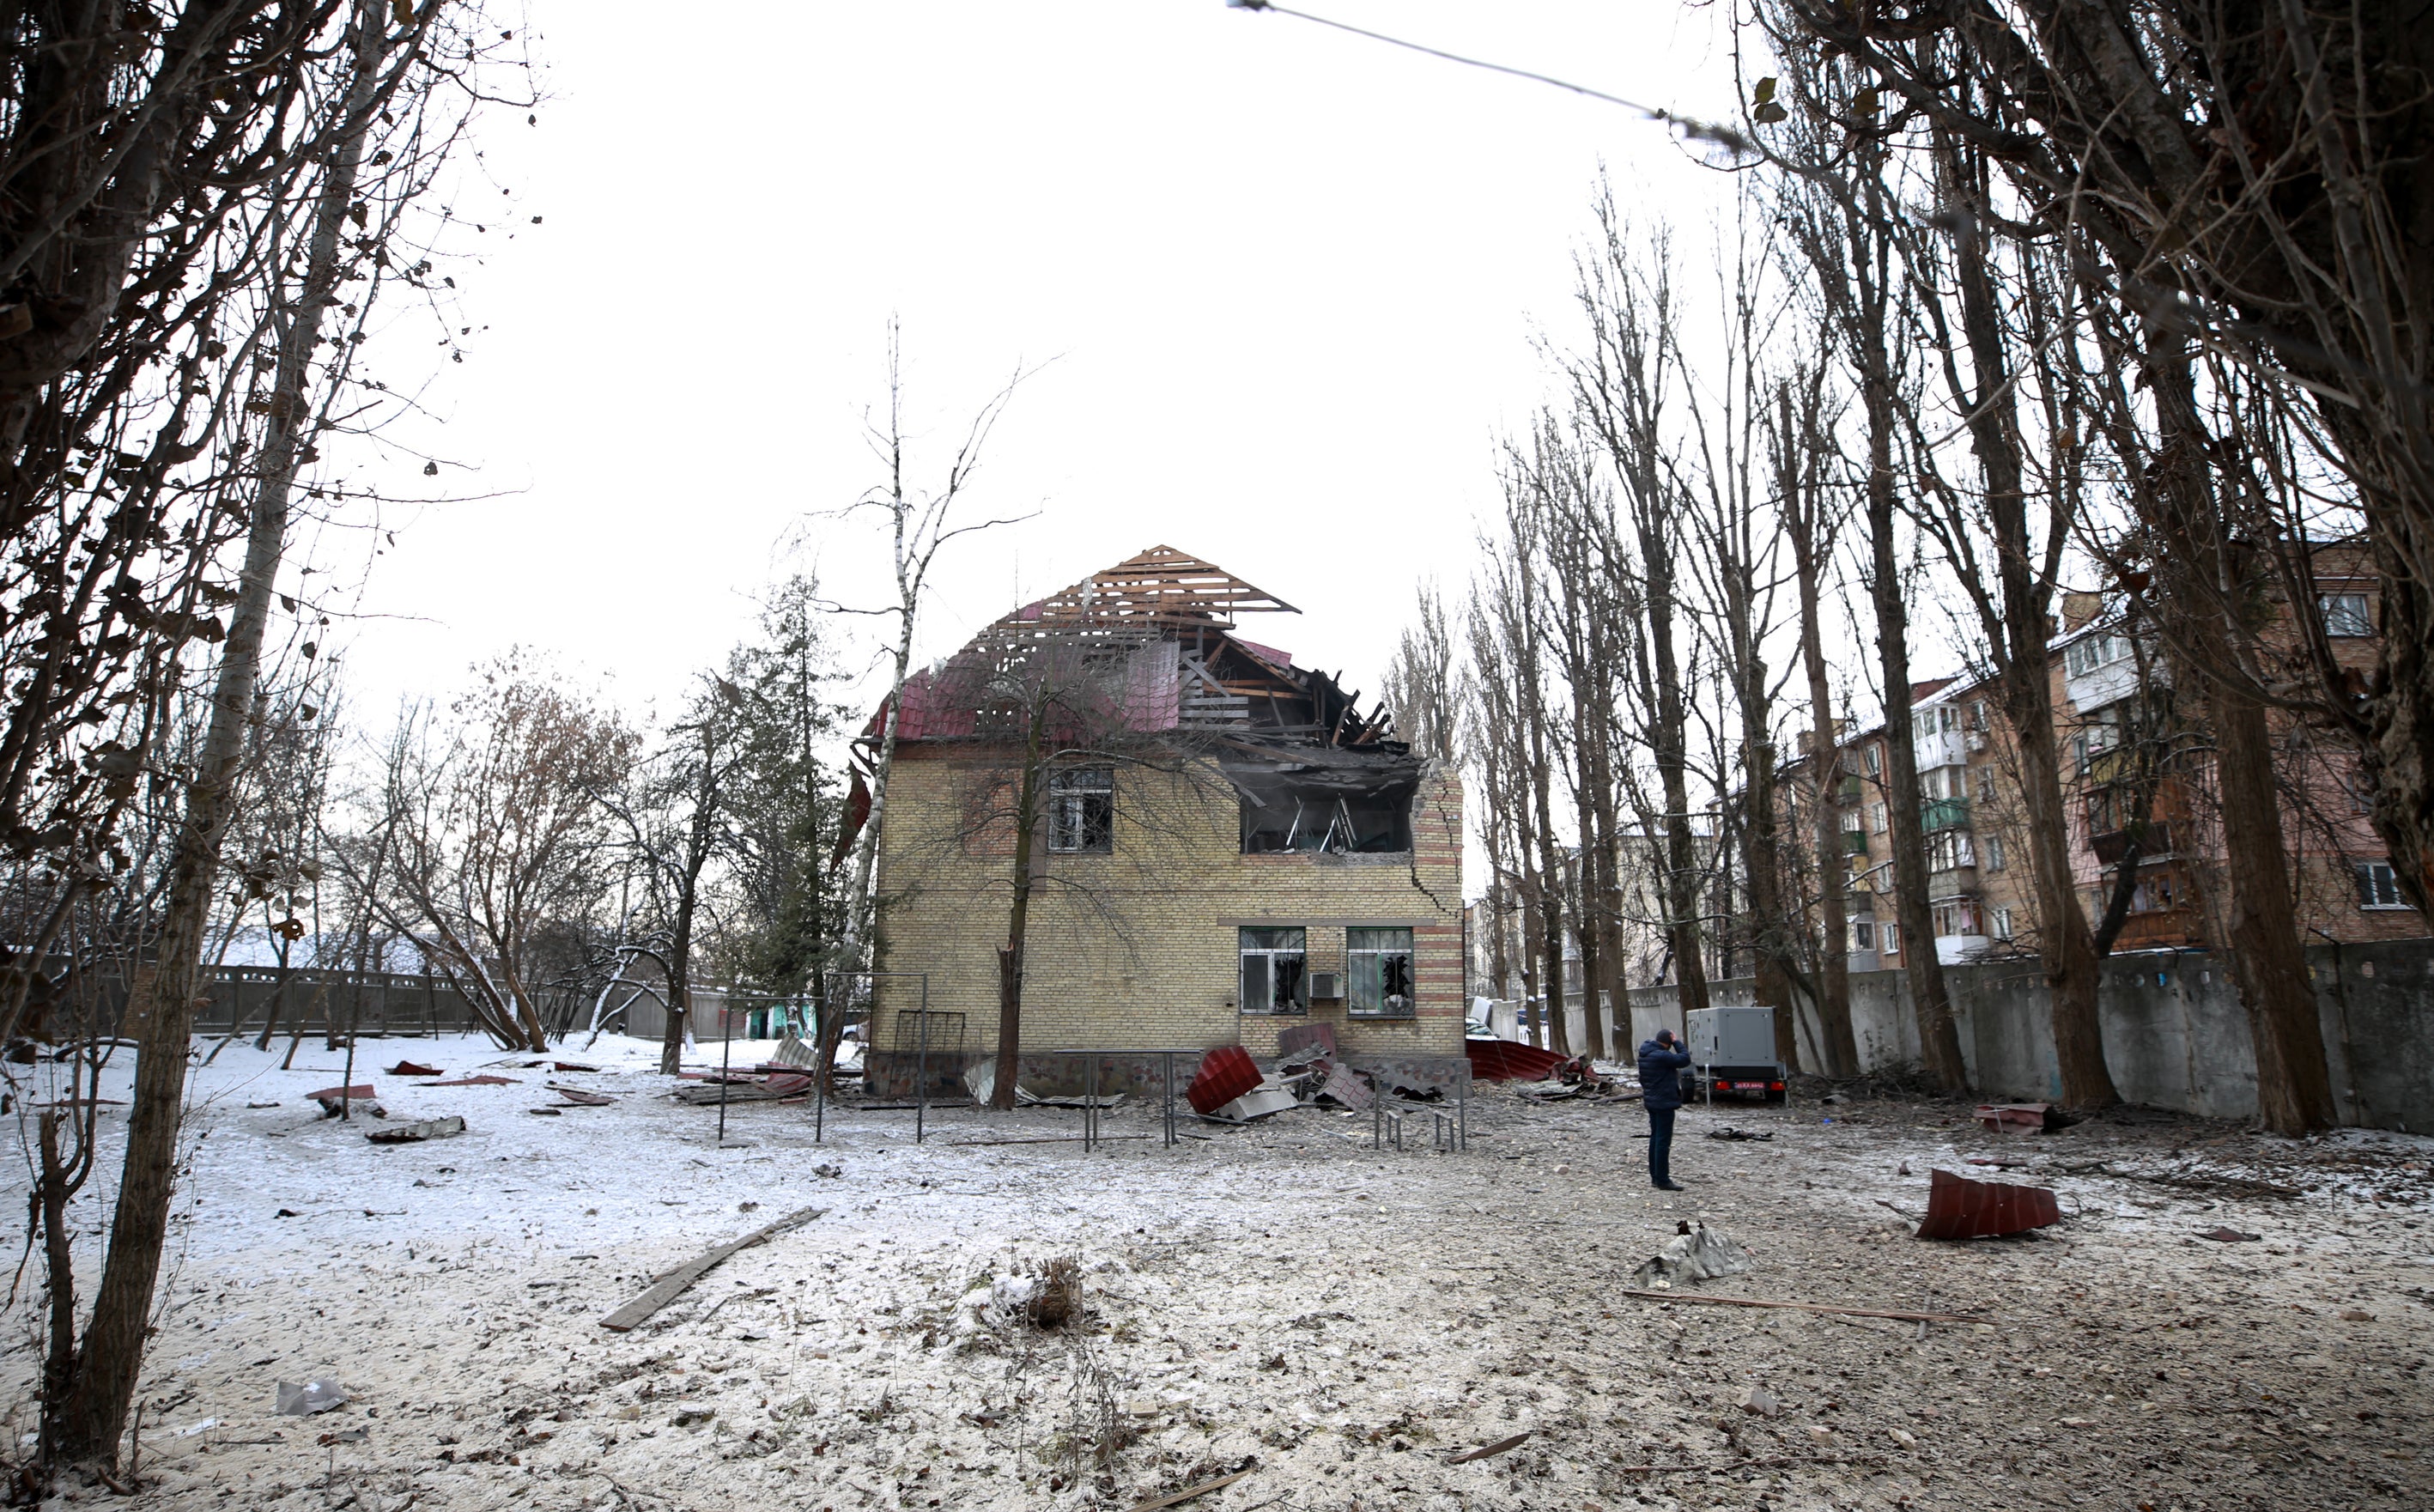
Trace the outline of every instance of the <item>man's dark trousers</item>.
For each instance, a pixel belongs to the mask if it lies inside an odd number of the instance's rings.
[[[1649,1166],[1653,1183],[1660,1188],[1670,1182],[1670,1151],[1677,1108],[1669,1107],[1661,1108],[1652,1108],[1647,1109],[1650,1125]]]

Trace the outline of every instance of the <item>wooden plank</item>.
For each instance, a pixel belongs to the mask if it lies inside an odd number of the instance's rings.
[[[1657,1301],[1794,1310],[1829,1314],[1872,1317],[1905,1321],[1963,1324],[1980,1322],[1985,1319],[1947,1314],[1877,1310],[1791,1301],[1749,1298],[1624,1288],[1620,1295]]]
[[[781,1233],[802,1226],[821,1215],[826,1209],[806,1209],[780,1219],[727,1245],[711,1250],[660,1277],[643,1295],[601,1320],[601,1327],[626,1332],[649,1318],[727,1258]]]
[[[1518,1447],[1533,1435],[1530,1430],[1509,1437],[1456,1455],[1446,1462],[1449,1465],[1460,1465],[1499,1455]]]
[[[1136,1503],[1129,1512],[1152,1512],[1186,1502],[1241,1480],[1253,1471],[1247,1469],[1195,1484]]]

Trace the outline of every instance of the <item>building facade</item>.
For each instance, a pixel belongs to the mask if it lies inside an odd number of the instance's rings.
[[[1237,614],[1291,608],[1197,559],[1159,546],[1008,617],[965,651],[1003,667],[1008,635],[1036,644],[1088,644],[1120,696],[1097,713],[1113,737],[1068,728],[1042,760],[1022,959],[1020,1084],[1037,1091],[1077,1086],[1080,1051],[1204,1050],[1234,1043],[1265,1057],[1291,1026],[1325,1022],[1353,1064],[1391,1068],[1408,1081],[1451,1078],[1463,1062],[1463,792],[1456,771],[1416,757],[1332,678],[1235,632]],[[958,682],[953,660],[908,684],[878,851],[883,974],[877,978],[868,1079],[879,1091],[912,1086],[918,1057],[942,1089],[998,1045],[1001,948],[1010,940],[1017,835],[1006,799],[1030,759],[989,716],[992,683]],[[1110,1059],[1106,1076],[1142,1086],[1157,1063],[1140,1055]]]
[[[2099,595],[2072,594],[2048,649],[2048,670],[2064,782],[2065,818],[2078,903],[2092,926],[2103,919],[2128,868],[2126,906],[2111,946],[2115,952],[2224,946],[2221,836],[2212,805],[2211,737],[2200,711],[2176,698],[2164,650]],[[1906,950],[1931,947],[1945,964],[2035,953],[2040,924],[2014,736],[1986,682],[1948,678],[1913,685],[1908,707],[1918,774],[1916,803],[1927,843],[1931,941],[1905,941],[1897,919],[1890,844],[1888,763],[1883,726],[1856,731],[1843,743],[1838,777],[1827,786],[1847,861],[1847,944],[1853,971],[1901,967]],[[2365,942],[2425,936],[2426,920],[2400,900],[2387,851],[2368,820],[2371,804],[2356,752],[2290,714],[2273,720],[2285,833],[2303,932],[2310,944]],[[2353,581],[2336,553],[2325,559],[2316,609],[2340,663],[2365,671],[2375,657],[2374,609],[2362,569]],[[1787,825],[1805,826],[1806,760],[1786,768]]]

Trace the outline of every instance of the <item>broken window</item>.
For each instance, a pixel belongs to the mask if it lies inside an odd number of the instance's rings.
[[[1246,1014],[1296,1014],[1308,1011],[1307,931],[1298,927],[1246,927],[1240,929],[1241,980],[1240,1012]]]
[[[1049,785],[1049,846],[1053,852],[1107,853],[1112,850],[1113,782],[1111,766],[1066,768],[1051,774]]]
[[[1402,853],[1412,850],[1412,810],[1421,764],[1399,748],[1379,752],[1275,747],[1273,760],[1228,760],[1223,769],[1239,795],[1241,849],[1243,853]],[[1240,742],[1243,756],[1270,754]]]
[[[1346,934],[1347,1013],[1356,1016],[1407,1017],[1414,1012],[1414,982],[1412,929],[1405,927],[1352,927]]]

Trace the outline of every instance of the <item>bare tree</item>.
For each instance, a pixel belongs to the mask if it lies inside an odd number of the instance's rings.
[[[906,422],[899,327],[891,318],[888,336],[889,369],[885,419],[866,421],[868,441],[885,470],[886,479],[845,512],[875,510],[886,521],[896,602],[880,610],[839,610],[892,621],[893,640],[887,653],[887,692],[870,729],[855,747],[865,765],[854,771],[845,824],[853,840],[835,954],[837,968],[820,1049],[821,1076],[828,1075],[854,973],[864,971],[875,932],[873,885],[900,728],[903,690],[911,674],[916,637],[933,567],[941,550],[961,537],[1017,522],[1021,516],[959,523],[955,514],[981,464],[986,441],[1026,374],[1021,369],[977,410],[935,489],[923,490],[909,474],[915,465]]]
[[[603,862],[611,816],[600,798],[626,780],[637,740],[619,721],[563,686],[527,671],[512,655],[483,670],[479,688],[457,700],[444,722],[410,710],[391,751],[379,806],[394,825],[388,887],[369,896],[385,923],[413,937],[430,971],[449,978],[488,1031],[506,1046],[543,1051],[548,1041],[539,990],[547,975],[543,954],[551,926],[592,913],[607,887]]]

